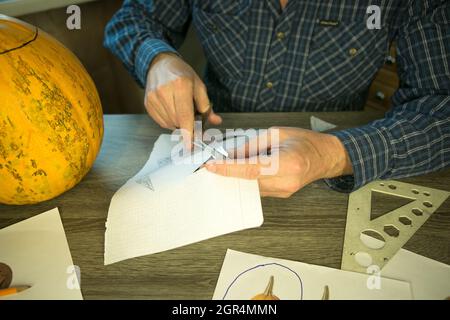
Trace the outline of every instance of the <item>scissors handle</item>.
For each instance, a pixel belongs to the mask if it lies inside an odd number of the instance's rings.
[[[195,121],[200,121],[202,122],[202,126],[203,128],[206,126],[207,122],[208,119],[212,109],[212,103],[211,103],[206,111],[203,113],[198,112],[196,108],[195,115]]]

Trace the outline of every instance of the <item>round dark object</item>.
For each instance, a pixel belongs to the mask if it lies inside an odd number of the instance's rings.
[[[9,287],[12,281],[12,272],[11,268],[7,265],[3,263],[0,262],[0,289],[4,289]]]

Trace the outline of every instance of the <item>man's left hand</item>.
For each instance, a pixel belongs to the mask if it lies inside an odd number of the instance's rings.
[[[341,141],[336,137],[330,134],[320,133],[304,129],[283,127],[268,129],[267,136],[271,137],[274,130],[278,130],[278,142],[270,141],[266,145],[263,150],[249,151],[250,142],[246,144],[245,149],[234,153],[245,155],[245,161],[235,161],[236,158],[224,161],[210,161],[206,165],[207,170],[221,175],[249,179],[258,179],[260,190],[262,196],[287,198],[309,183],[320,179],[352,174],[352,166],[348,155]],[[274,161],[278,161],[278,167],[276,172],[270,172],[268,162],[273,166]],[[261,154],[266,154],[263,162]]]

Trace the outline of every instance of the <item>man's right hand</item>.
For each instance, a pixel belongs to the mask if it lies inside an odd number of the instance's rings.
[[[154,58],[148,72],[145,96],[145,107],[152,118],[163,128],[172,129],[180,128],[185,139],[190,142],[193,136],[194,122],[194,108],[201,113],[206,113],[211,107],[207,94],[206,87],[202,81],[191,67],[175,54],[169,53],[161,53]],[[208,119],[208,122],[214,125],[219,125],[222,121],[221,117],[214,113],[211,108]]]

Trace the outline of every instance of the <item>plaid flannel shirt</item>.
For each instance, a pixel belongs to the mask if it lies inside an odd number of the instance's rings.
[[[426,173],[450,166],[450,0],[346,0],[323,1],[313,0],[290,0],[283,11],[278,0],[126,0],[107,26],[105,36],[105,46],[118,56],[140,85],[144,87],[149,66],[153,58],[161,52],[175,52],[185,37],[190,21],[195,25],[208,62],[204,79],[216,111],[343,111],[363,109],[370,84],[388,55],[391,42],[396,41],[400,87],[393,97],[393,107],[383,118],[361,127],[333,132],[343,143],[350,156],[354,175],[327,180],[328,184],[338,190],[350,191],[376,179],[396,178]],[[378,5],[381,9],[381,29],[368,29],[366,25],[368,5]]]

